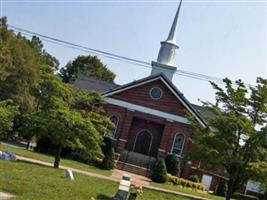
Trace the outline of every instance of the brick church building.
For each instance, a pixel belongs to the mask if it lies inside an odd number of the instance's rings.
[[[146,175],[157,158],[162,158],[169,154],[177,154],[182,159],[181,172],[181,177],[186,178],[192,175],[198,175],[204,184],[207,190],[216,190],[219,181],[222,177],[214,172],[206,171],[202,169],[200,163],[196,163],[183,159],[184,154],[189,150],[194,150],[195,146],[189,142],[189,138],[194,138],[195,132],[194,128],[185,116],[189,113],[204,127],[208,126],[202,116],[209,114],[200,106],[191,104],[186,98],[172,82],[172,77],[176,71],[175,62],[175,55],[178,48],[175,37],[176,33],[176,28],[181,5],[180,3],[177,11],[167,39],[161,43],[157,61],[151,63],[152,67],[151,75],[144,78],[121,86],[81,75],[78,78],[74,83],[75,89],[85,89],[89,91],[97,91],[101,92],[106,102],[103,106],[105,110],[116,126],[112,137],[116,151],[120,156],[118,167],[124,170]]]

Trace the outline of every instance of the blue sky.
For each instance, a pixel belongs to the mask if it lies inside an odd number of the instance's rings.
[[[23,0],[2,0],[1,15],[7,16],[9,24],[50,36],[82,45],[149,62],[156,60],[161,41],[165,40],[169,30],[178,5],[178,0],[166,1],[133,0],[123,1],[95,1],[85,0],[81,1]],[[177,42],[180,47],[177,53],[177,68],[182,70],[205,74],[218,77],[228,77],[234,80],[240,78],[246,82],[253,84],[257,76],[267,77],[267,35],[267,1],[229,1],[225,0],[215,1],[189,1],[184,0],[179,19]],[[175,75],[173,82],[191,102],[198,103],[198,99],[213,101],[213,91],[208,82],[201,81]],[[150,75],[150,69],[100,57],[103,62],[113,71],[117,74],[116,83],[122,84]],[[44,41],[46,50],[58,58],[62,66],[77,56],[86,53],[49,43]]]

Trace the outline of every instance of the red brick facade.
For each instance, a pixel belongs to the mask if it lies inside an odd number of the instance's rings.
[[[150,149],[147,154],[148,156],[157,157],[155,158],[163,157],[172,152],[173,143],[177,133],[182,133],[185,138],[183,149],[183,153],[196,148],[189,142],[189,139],[194,137],[194,128],[189,124],[178,122],[154,115],[145,113],[124,107],[119,105],[105,104],[104,108],[109,116],[113,116],[114,115],[118,117],[119,121],[114,139],[115,139],[115,147],[117,152],[120,152],[124,150],[135,151],[136,145],[136,141],[138,141],[138,135],[143,129],[151,133],[153,138]],[[185,106],[180,101],[161,80],[157,80],[126,90],[107,97],[137,105],[157,110],[166,113],[182,117],[186,117],[187,112]],[[182,177],[187,178],[196,173],[201,179],[203,172],[193,169],[185,160],[182,165]],[[162,91],[163,95],[161,99],[157,100],[153,100],[150,95],[150,90],[154,87],[159,87]],[[210,189],[215,190],[219,179],[213,176]],[[146,135],[149,139],[150,135]],[[146,145],[150,145],[149,141]]]

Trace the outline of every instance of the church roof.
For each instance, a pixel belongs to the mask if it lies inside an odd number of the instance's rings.
[[[93,77],[89,77],[82,75],[78,76],[76,80],[73,85],[75,89],[84,89],[88,91],[97,91],[101,92],[104,97],[105,97],[118,93],[122,91],[142,85],[148,82],[151,82],[158,79],[161,79],[167,86],[179,99],[192,114],[196,117],[199,122],[205,126],[207,126],[207,124],[203,118],[205,116],[213,117],[215,115],[212,113],[208,112],[202,107],[198,105],[191,104],[186,98],[179,90],[163,73],[159,73],[159,74],[149,76],[129,83],[122,85],[121,86],[113,83],[105,82],[107,81],[97,80],[97,79]]]
[[[75,81],[74,80],[73,87],[76,89],[83,89],[89,91],[97,91],[102,93],[113,89],[118,87],[120,86],[114,83],[106,82],[108,81],[99,80],[93,77],[87,76],[80,74]]]

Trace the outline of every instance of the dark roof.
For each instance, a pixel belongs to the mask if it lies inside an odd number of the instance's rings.
[[[213,119],[216,117],[215,113],[212,112],[207,110],[202,106],[194,104],[190,104],[195,108],[195,110],[199,112],[202,117],[205,118],[207,117]]]
[[[96,78],[83,75],[79,75],[75,81],[74,80],[73,87],[76,89],[83,89],[89,91],[94,91],[105,92],[113,89],[118,87],[119,85],[105,81],[96,79]]]

